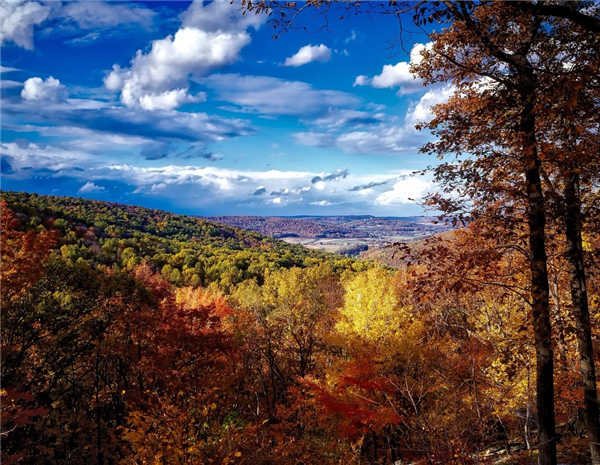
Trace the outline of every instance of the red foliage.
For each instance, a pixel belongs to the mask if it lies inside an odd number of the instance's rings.
[[[331,421],[332,414],[337,422],[339,431],[343,437],[355,441],[369,432],[380,432],[389,425],[395,425],[402,422],[403,418],[389,401],[387,394],[393,393],[394,389],[390,382],[381,376],[371,379],[353,373],[341,375],[337,384],[330,386],[312,379],[305,379],[301,382],[309,390],[315,401],[320,407],[324,416],[323,421]]]

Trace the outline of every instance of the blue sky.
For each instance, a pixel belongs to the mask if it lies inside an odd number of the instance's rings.
[[[403,46],[388,47],[400,31],[396,18],[355,15],[340,21],[336,13],[329,15],[329,29],[321,29],[319,20],[306,15],[302,22],[310,31],[293,30],[273,40],[274,31],[263,15],[243,14],[229,0],[216,2],[86,2],[1,1],[1,139],[2,189],[81,197],[140,205],[191,214],[299,215],[368,214],[383,216],[409,216],[423,211],[414,201],[435,188],[429,177],[411,174],[436,161],[418,153],[418,148],[432,136],[414,129],[415,122],[430,118],[429,106],[446,99],[451,89],[441,86],[426,89],[409,73],[409,62],[420,59],[420,52],[427,44],[427,36],[417,32],[405,36]]]

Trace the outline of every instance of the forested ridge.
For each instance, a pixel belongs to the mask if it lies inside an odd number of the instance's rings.
[[[413,218],[407,219],[346,216],[338,217],[334,216],[293,218],[281,217],[237,216],[206,217],[206,219],[257,232],[276,238],[293,237],[316,238],[377,238],[384,242],[391,237],[405,234],[409,237],[416,237],[434,234],[449,229],[443,224],[434,224],[430,218]]]
[[[351,262],[342,258],[278,241],[262,235],[190,216],[172,214],[167,212],[140,207],[76,198],[57,197],[15,192],[3,192],[2,196],[12,208],[23,227],[33,230],[53,229],[60,235],[58,246],[62,255],[76,261],[81,258],[95,264],[114,265],[131,269],[144,261],[162,273],[165,278],[175,284],[197,285],[214,283],[225,289],[246,279],[254,278],[262,282],[266,269],[274,270],[281,267],[304,266],[316,261],[327,259],[337,262],[343,267],[349,267]]]
[[[403,262],[400,270],[290,246],[265,237],[166,212],[86,200],[6,192],[2,194],[2,454],[4,463],[385,463],[425,459],[433,463],[495,461],[508,454],[525,462],[535,457],[536,434],[534,348],[527,291],[527,259],[480,222],[413,247],[393,248]],[[550,258],[558,359],[556,406],[558,428],[562,435],[558,455],[571,463],[587,463],[587,456],[574,321],[570,309],[565,261],[558,245]],[[590,273],[589,289],[593,322],[598,320],[599,280],[593,258],[600,249],[597,231],[586,228],[586,250]],[[598,326],[594,323],[594,345],[598,347]]]

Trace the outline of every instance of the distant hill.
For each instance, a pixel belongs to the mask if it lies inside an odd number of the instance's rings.
[[[385,244],[377,245],[369,248],[368,250],[362,251],[357,255],[361,260],[365,260],[382,263],[392,267],[399,268],[405,265],[407,261],[403,252],[399,250],[398,246],[392,243],[387,243]],[[419,251],[428,246],[428,241],[432,236],[425,237],[408,241],[411,250],[415,251]],[[448,240],[452,240],[454,234],[454,230],[445,230],[436,235],[436,237]]]
[[[248,279],[263,280],[266,270],[299,266],[311,266],[317,262],[328,261],[338,268],[350,265],[342,255],[361,257],[390,264],[396,264],[385,244],[423,238],[448,230],[447,226],[431,224],[431,219],[415,217],[410,219],[378,218],[369,215],[357,216],[289,217],[223,216],[202,218],[135,206],[84,199],[2,191],[1,197],[15,213],[23,229],[54,229],[60,233],[59,246],[62,254],[75,260],[82,259],[94,265],[104,265],[131,268],[145,261],[175,284],[190,285],[205,285],[216,283],[225,288]]]
[[[420,238],[451,229],[443,224],[436,224],[432,218],[424,217],[384,218],[367,215],[359,216],[304,216],[282,217],[248,216],[220,216],[206,217],[205,219],[257,232],[277,238],[293,237],[312,238],[366,238],[385,239],[395,236],[403,236],[407,238]]]
[[[123,268],[132,268],[143,262],[148,263],[175,284],[188,285],[205,285],[216,283],[224,289],[248,279],[263,280],[266,272],[282,268],[311,266],[319,262],[328,261],[336,267],[350,266],[350,261],[346,258],[284,242],[262,234],[191,216],[174,214],[164,211],[135,206],[84,199],[12,192],[2,192],[1,196],[20,221],[22,229],[55,230],[59,233],[60,254],[73,260],[84,260],[94,266],[101,265]]]
[[[410,241],[432,236],[451,229],[446,224],[436,223],[435,219],[426,217],[382,218],[367,215],[355,216],[305,216],[283,217],[243,216],[220,216],[206,217],[205,219],[255,232],[311,248],[348,255],[357,256],[369,248],[379,248],[387,244],[400,241]]]

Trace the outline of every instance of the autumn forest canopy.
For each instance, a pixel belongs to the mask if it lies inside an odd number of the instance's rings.
[[[294,34],[311,18],[360,14],[400,16],[400,44],[408,22],[427,32],[430,40],[410,69],[427,86],[449,86],[449,99],[432,107],[433,118],[418,125],[435,136],[421,147],[422,157],[433,156],[428,171],[436,186],[423,202],[459,228],[418,242],[390,244],[386,249],[398,267],[316,251],[199,218],[115,203],[5,191],[1,201],[1,289],[2,463],[244,464],[539,463],[600,464],[600,429],[597,382],[600,335],[600,3],[589,1],[334,2],[318,0],[298,3],[245,0],[241,5],[246,15],[267,13],[276,33]]]
[[[399,270],[293,246],[265,237],[192,218],[148,209],[92,201],[5,192],[2,197],[2,303],[3,455],[5,460],[32,463],[66,463],[78,460],[135,463],[282,462],[292,460],[307,463],[376,462],[427,457],[432,461],[470,461],[475,454],[505,449],[510,443],[516,452],[536,445],[534,348],[527,300],[527,255],[509,246],[483,223],[456,232],[452,241],[433,238],[413,250],[403,250],[407,265]],[[551,260],[560,368],[557,373],[557,418],[572,460],[586,461],[580,377],[564,254],[557,243]],[[589,231],[585,245],[591,261],[600,248],[597,231]],[[595,304],[599,299],[597,268],[591,266],[590,297]]]

